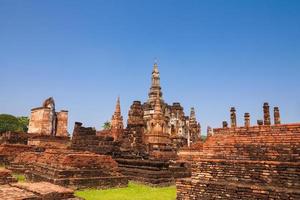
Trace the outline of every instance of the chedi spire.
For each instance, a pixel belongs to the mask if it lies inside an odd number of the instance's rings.
[[[162,117],[163,112],[162,114],[162,112],[161,101],[157,94],[155,103],[154,112],[154,119],[161,119]]]
[[[151,82],[151,87],[150,89],[148,103],[154,104],[156,100],[156,98],[158,95],[160,99],[162,99],[162,95],[160,83],[160,74],[159,72],[157,63],[155,61],[153,68]]]
[[[120,98],[118,97],[115,109],[114,115],[112,117],[111,124],[111,128],[114,129],[123,129],[123,118],[121,114]]]

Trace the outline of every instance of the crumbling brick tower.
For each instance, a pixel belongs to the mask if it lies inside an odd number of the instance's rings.
[[[55,112],[55,104],[54,99],[51,97],[44,101],[42,107],[34,108],[31,111],[29,126],[28,133],[40,135],[45,136],[56,136],[67,137],[68,135],[67,127],[68,125],[68,111],[63,110],[59,112]]]
[[[150,90],[148,94],[148,100],[143,105],[143,109],[144,113],[143,117],[146,125],[146,132],[152,132],[152,126],[150,121],[152,121],[157,99],[158,97],[160,101],[161,110],[163,117],[165,121],[164,132],[172,136],[171,141],[174,137],[174,141],[177,143],[184,143],[186,146],[188,139],[192,143],[197,141],[200,137],[200,131],[201,133],[200,124],[196,120],[195,114],[195,110],[192,108],[192,112],[191,120],[189,116],[185,116],[184,110],[180,103],[176,102],[171,105],[167,104],[163,99],[163,95],[162,90],[160,83],[160,75],[157,63],[154,63],[151,79],[151,85]]]

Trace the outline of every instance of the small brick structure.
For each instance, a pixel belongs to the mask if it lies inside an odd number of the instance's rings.
[[[12,172],[9,170],[2,168],[0,168],[0,185],[2,185],[16,182],[18,181],[12,176]]]
[[[68,125],[68,111],[64,110],[60,111],[61,112],[56,112],[54,99],[51,97],[44,101],[41,107],[33,108],[31,111],[28,133],[35,134],[51,136],[68,137],[67,127]]]
[[[177,192],[177,200],[184,200],[209,199],[245,199],[249,200],[256,199],[300,199],[300,123],[293,124],[263,125],[248,127],[238,127],[214,129],[212,136],[208,137],[207,141],[197,148],[180,152],[179,156],[188,160],[191,162],[191,177],[176,180]],[[269,114],[267,110],[268,106],[265,103],[264,107],[266,124],[269,124]]]
[[[102,188],[123,187],[128,185],[128,179],[119,172],[118,165],[110,156],[101,155],[88,152],[80,152],[64,149],[48,149],[44,152],[37,152],[33,153],[31,152],[20,154],[12,165],[16,168],[23,166],[26,170],[25,174],[27,179],[31,181],[44,181],[63,186],[74,188]]]
[[[71,148],[74,150],[81,151],[88,151],[104,155],[113,155],[118,153],[119,149],[117,145],[119,144],[113,139],[115,138],[108,136],[99,136],[94,128],[90,127],[83,127],[81,122],[75,122],[75,124],[73,132],[71,144]]]

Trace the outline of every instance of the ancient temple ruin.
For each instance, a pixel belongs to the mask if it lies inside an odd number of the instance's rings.
[[[222,121],[222,128],[207,128],[207,139],[204,143],[200,138],[201,128],[196,118],[195,109],[191,107],[190,116],[186,116],[182,107],[179,103],[168,104],[164,102],[160,84],[160,77],[157,64],[153,64],[152,81],[147,102],[134,101],[128,112],[127,125],[123,121],[120,98],[117,99],[115,110],[111,119],[111,126],[109,130],[99,131],[91,127],[84,127],[82,123],[76,121],[73,132],[72,138],[68,137],[67,129],[68,121],[68,111],[56,112],[53,98],[46,99],[42,107],[32,109],[30,118],[29,133],[24,133],[26,137],[17,133],[5,133],[0,141],[5,141],[0,146],[0,164],[5,164],[7,168],[15,172],[25,173],[27,179],[35,183],[16,183],[9,170],[0,170],[0,185],[4,184],[1,188],[0,199],[4,199],[6,195],[2,191],[9,193],[11,198],[21,198],[41,199],[55,196],[55,199],[75,199],[72,189],[126,187],[129,179],[135,181],[157,186],[162,186],[176,184],[178,200],[213,199],[243,199],[247,200],[264,199],[300,199],[300,170],[300,124],[282,124],[279,107],[273,107],[273,116],[270,111],[270,106],[266,101],[263,105],[263,113],[262,118],[257,120],[257,124],[251,123],[251,115],[247,112],[243,114],[244,121],[242,125],[238,125],[237,114],[238,110],[232,106],[228,114],[229,121]]]
[[[151,122],[155,114],[155,108],[157,104],[157,99],[161,100],[160,101],[161,112],[164,122],[163,132],[167,134],[172,138],[176,139],[180,138],[186,141],[187,145],[196,141],[200,138],[201,128],[200,123],[197,122],[195,115],[195,109],[192,107],[190,116],[185,116],[184,110],[182,106],[177,102],[170,105],[164,102],[163,98],[163,94],[161,90],[160,79],[160,75],[157,63],[154,63],[152,74],[150,91],[148,95],[149,97],[147,102],[142,105],[144,114],[143,117],[146,125],[145,130],[146,134],[150,134],[153,130],[155,128]]]
[[[149,144],[148,147],[152,148],[155,144],[159,145],[160,142],[174,146],[177,148],[181,147],[185,145],[189,145],[201,139],[201,127],[196,118],[195,109],[191,108],[190,116],[185,115],[183,107],[177,102],[170,105],[164,102],[160,84],[160,76],[157,63],[155,63],[153,67],[150,90],[148,96],[148,101],[142,104],[138,101],[134,101],[129,112],[129,116],[138,105],[139,109],[140,124],[143,131],[143,139],[145,143]],[[111,122],[111,127],[110,131],[99,131],[97,135],[111,135],[116,141],[126,129],[124,129],[123,118],[121,112],[120,99],[118,98],[114,114],[113,114]]]
[[[56,136],[67,137],[68,135],[67,127],[68,125],[68,111],[64,110],[60,111],[61,112],[56,112],[54,98],[50,97],[43,102],[42,107],[33,108],[31,111],[29,126],[28,133],[41,135],[46,136]]]
[[[185,116],[183,109],[179,103],[174,103],[172,106],[165,103],[162,97],[162,93],[160,83],[160,77],[157,64],[155,62],[152,74],[152,83],[150,89],[148,101],[143,104],[139,101],[134,101],[130,108],[128,115],[127,127],[125,129],[121,112],[120,99],[117,100],[115,111],[112,117],[110,130],[100,131],[96,133],[96,129],[81,127],[82,134],[74,129],[71,148],[77,150],[87,150],[96,153],[110,155],[118,162],[121,172],[132,180],[140,181],[148,184],[159,185],[169,185],[174,183],[174,178],[185,173],[187,169],[185,165],[171,166],[173,162],[177,159],[177,152],[180,147],[189,145],[200,140],[200,124],[197,122],[194,108],[191,109],[190,116]]]
[[[185,115],[183,107],[177,102],[170,105],[164,102],[163,97],[162,89],[160,85],[160,75],[157,63],[155,63],[153,67],[150,90],[148,94],[148,100],[141,105],[140,115],[142,116],[141,123],[143,131],[143,138],[150,146],[154,141],[152,136],[156,134],[156,140],[159,135],[161,141],[163,139],[165,144],[168,139],[168,143],[169,143],[178,148],[185,145],[189,145],[195,142],[201,138],[201,127],[196,118],[195,110],[192,106],[190,116]],[[116,140],[120,137],[125,130],[124,127],[123,118],[121,113],[120,98],[118,98],[115,110],[111,120],[111,126],[110,130],[98,131],[97,135],[109,135]],[[132,108],[136,107],[138,101],[134,101]],[[128,112],[132,112],[131,110]]]

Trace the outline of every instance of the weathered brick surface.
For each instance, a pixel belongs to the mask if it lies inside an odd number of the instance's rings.
[[[42,198],[35,194],[31,192],[20,189],[16,187],[13,187],[9,185],[1,185],[0,188],[0,199],[3,200],[42,200]]]
[[[189,151],[181,152],[181,157],[189,158],[192,163],[190,178],[180,179],[176,180],[177,190],[177,200],[204,199],[300,199],[300,124],[289,124],[285,125],[263,126],[231,128],[214,129],[214,135],[209,137],[203,145],[199,145],[198,150],[194,149]]]
[[[1,185],[0,188],[0,199],[3,200],[79,200],[82,198],[78,198],[73,195],[74,191],[60,186],[55,185],[45,182],[39,182],[37,183],[16,183],[8,185]]]
[[[74,191],[73,190],[56,185],[45,182],[33,183],[29,183],[23,182],[25,183],[20,183],[12,184],[12,186],[37,194],[40,196],[42,196],[43,199],[65,199],[72,198],[75,196],[73,195]]]

